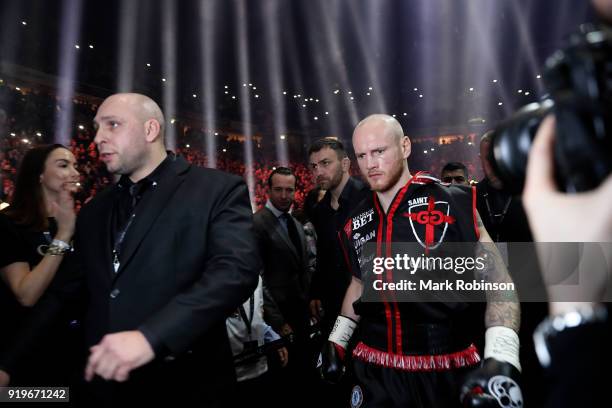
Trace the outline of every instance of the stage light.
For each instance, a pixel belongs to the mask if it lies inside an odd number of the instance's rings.
[[[67,0],[62,3],[61,21],[58,23],[61,28],[59,48],[59,69],[57,77],[57,81],[58,97],[57,95],[59,117],[55,123],[54,134],[54,142],[66,145],[70,145],[70,136],[72,132],[74,104],[73,100],[75,93],[75,87],[78,69],[78,61],[77,50],[80,48],[77,42],[79,37],[82,15],[83,0]]]

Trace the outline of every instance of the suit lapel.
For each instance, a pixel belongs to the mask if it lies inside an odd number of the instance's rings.
[[[112,231],[112,214],[114,202],[116,185],[108,190],[99,194],[97,198],[101,200],[98,206],[100,208],[93,222],[97,226],[88,226],[89,231],[105,231],[101,234],[88,234],[87,237],[81,237],[80,240],[88,242],[88,246],[92,248],[98,248],[103,249],[98,253],[102,260],[101,264],[104,271],[103,275],[108,280],[113,275],[111,237]]]
[[[305,233],[304,228],[300,223],[298,220],[293,217],[291,217],[292,222],[294,222],[299,236],[300,240],[302,259],[303,263],[307,258],[307,247]]]
[[[271,232],[271,237],[277,241],[282,241],[290,250],[295,257],[298,258],[298,255],[296,249],[289,238],[287,233],[281,224],[281,221],[267,208],[265,208],[265,215],[264,219],[267,225],[267,230]]]
[[[134,220],[127,232],[121,258],[121,264],[116,274],[115,279],[120,275],[130,261],[143,240],[154,224],[156,220],[173,196],[175,192],[184,180],[185,172],[189,169],[189,164],[181,158],[176,158],[168,170],[171,174],[166,175],[158,184],[154,184],[150,187],[152,190],[149,197],[136,208]]]

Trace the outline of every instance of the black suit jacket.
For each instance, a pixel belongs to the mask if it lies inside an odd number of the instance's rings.
[[[235,377],[225,325],[225,318],[248,298],[257,285],[260,263],[252,227],[252,213],[247,189],[242,179],[219,171],[192,166],[180,157],[172,160],[168,171],[150,193],[136,208],[136,215],[125,237],[120,267],[115,274],[112,266],[111,229],[112,207],[119,190],[114,186],[97,195],[81,212],[77,220],[75,246],[84,269],[90,298],[85,327],[88,345],[97,344],[106,333],[141,329],[156,351],[156,360],[131,375],[130,380],[151,387],[159,385],[170,389],[174,386],[185,388],[197,385],[196,392],[205,393],[222,384],[231,383]]]
[[[307,313],[307,294],[310,281],[307,250],[305,237],[302,225],[294,217],[289,218],[295,225],[300,238],[301,247],[298,252],[278,219],[269,209],[264,207],[254,215],[254,225],[259,249],[263,264],[263,278],[266,294],[264,305],[266,320],[277,332],[284,323],[289,323],[295,331],[302,329],[306,323]]]

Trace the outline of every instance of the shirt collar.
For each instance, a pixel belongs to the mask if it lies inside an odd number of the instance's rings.
[[[265,206],[267,208],[273,213],[276,218],[280,218],[285,213],[279,210],[273,205],[269,199],[268,199]],[[290,214],[291,213],[291,209],[288,213]]]
[[[340,205],[344,205],[353,201],[352,197],[353,193],[357,188],[356,183],[357,183],[353,177],[349,177],[342,191],[338,200]],[[328,190],[325,195],[323,199],[331,208],[331,192],[332,191]]]
[[[148,175],[142,179],[135,183],[130,179],[128,175],[122,175],[117,185],[121,189],[128,188],[134,184],[139,184],[148,183],[155,185],[169,172],[170,164],[176,157],[172,152],[168,152],[168,154],[164,160]]]

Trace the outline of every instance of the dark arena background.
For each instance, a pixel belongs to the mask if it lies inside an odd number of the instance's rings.
[[[2,1],[0,39],[0,131],[3,201],[10,201],[16,166],[25,148],[41,143],[60,142],[72,146],[84,174],[80,202],[86,201],[110,181],[97,160],[92,123],[96,108],[107,95],[119,91],[138,91],[157,99],[168,118],[167,145],[194,163],[245,175],[255,207],[262,206],[264,182],[275,165],[291,165],[299,175],[297,202],[313,185],[306,166],[308,144],[319,137],[337,137],[349,146],[353,126],[370,113],[389,113],[398,119],[413,143],[410,169],[431,171],[437,177],[445,161],[464,161],[474,181],[483,177],[477,150],[480,136],[520,107],[545,95],[540,73],[545,60],[577,26],[592,17],[588,2],[577,0],[542,1],[434,0],[402,1],[333,1],[314,0],[268,1],[120,1],[34,1]]]
[[[476,216],[471,218],[477,208],[481,215],[488,210],[491,221],[500,230],[489,231],[494,242],[534,242],[544,235],[532,235],[519,197],[503,191],[492,192],[491,197],[499,193],[500,211],[493,215],[487,193],[477,205],[476,190],[490,184],[485,172],[481,155],[481,139],[487,132],[495,129],[523,107],[551,97],[546,76],[548,59],[567,44],[570,35],[577,32],[582,24],[599,24],[604,20],[593,4],[603,4],[608,13],[605,33],[609,42],[603,68],[598,71],[600,82],[592,82],[606,88],[598,101],[604,100],[608,109],[612,106],[612,56],[611,0],[295,0],[0,0],[0,210],[0,222],[13,205],[19,169],[27,152],[34,147],[55,143],[64,145],[73,153],[80,176],[74,202],[77,222],[69,234],[76,242],[79,225],[95,225],[93,219],[100,216],[89,215],[91,224],[81,221],[83,215],[103,196],[102,191],[115,191],[121,183],[118,176],[108,172],[103,152],[101,157],[94,139],[99,126],[93,120],[106,97],[118,93],[137,93],[146,95],[158,103],[165,117],[165,143],[167,151],[172,151],[193,165],[221,170],[240,177],[221,176],[226,181],[212,182],[211,195],[218,194],[217,188],[230,188],[232,179],[241,186],[245,185],[243,202],[214,201],[215,205],[248,206],[248,227],[244,234],[231,223],[218,230],[206,229],[206,234],[235,234],[248,241],[251,233],[251,210],[257,220],[257,212],[271,206],[269,178],[280,167],[288,167],[293,171],[296,181],[294,198],[274,221],[283,226],[286,244],[298,252],[299,237],[293,236],[291,207],[296,219],[314,214],[319,201],[326,202],[317,187],[317,180],[309,155],[309,146],[321,138],[337,139],[344,144],[351,163],[347,178],[355,183],[368,182],[360,173],[352,142],[353,130],[361,120],[373,114],[388,114],[397,120],[412,143],[408,163],[411,175],[423,170],[436,178],[442,178],[442,168],[449,162],[461,162],[466,168],[466,187],[456,187],[474,193],[468,226],[488,228],[489,217],[479,224]],[[285,330],[286,324],[278,328],[264,315],[267,324],[276,330],[281,337],[271,343],[285,341],[289,344],[298,338],[289,348],[289,370],[283,371],[283,356],[270,358],[270,378],[258,388],[254,387],[249,392],[269,392],[281,399],[279,404],[271,399],[253,399],[253,405],[292,407],[304,406],[331,407],[341,406],[368,407],[367,385],[357,389],[343,383],[340,393],[323,383],[318,372],[307,379],[299,370],[307,365],[314,372],[314,360],[331,330],[347,286],[356,280],[348,273],[345,285],[339,293],[340,302],[327,327],[322,315],[313,320],[310,314],[315,308],[324,309],[308,290],[304,290],[301,306],[306,317],[304,331],[320,343],[304,346],[299,343],[300,330]],[[522,371],[522,395],[518,404],[511,403],[512,396],[507,400],[490,400],[488,405],[468,405],[506,408],[543,407],[552,400],[548,397],[549,376],[539,363],[533,340],[534,329],[549,315],[547,299],[545,295],[522,305],[521,329],[519,334]],[[304,242],[303,256],[312,255],[309,273],[316,274],[321,269],[322,249],[316,242],[320,225],[332,233],[332,247],[344,229],[355,248],[374,237],[380,237],[383,225],[393,224],[392,218],[382,219],[380,229],[354,235],[352,242],[348,207],[353,211],[357,204],[344,202],[330,192],[326,197],[328,202],[338,204],[319,225],[300,219],[298,226]],[[191,250],[198,238],[197,234],[181,234],[183,230],[198,224],[189,217],[199,212],[203,205],[197,201],[197,194],[208,194],[192,187],[189,197],[182,204],[190,207],[177,222],[165,220],[164,227],[179,227],[155,238],[157,243],[134,248],[134,253],[146,247],[152,257],[141,256],[142,264],[152,269],[162,263],[151,260],[165,251],[156,251],[156,245],[171,245],[178,261],[167,268],[188,270],[189,262],[208,261],[208,254],[181,257],[180,250]],[[74,390],[74,406],[91,397],[86,390],[81,396],[79,390],[90,349],[84,348],[85,341],[74,340],[74,352],[65,365],[73,364],[76,379],[69,384],[48,384],[55,386],[69,386]],[[115,274],[138,263],[120,262],[119,251],[131,222],[127,221],[126,227],[115,227],[107,253],[98,248],[89,252],[89,263],[95,266],[92,256],[108,256],[108,266],[113,265]],[[77,245],[55,248],[50,233],[50,216],[43,218],[49,228],[37,232],[45,233],[47,253],[38,246],[36,255],[45,259],[71,251],[80,256]],[[98,374],[101,385],[96,392],[108,399],[104,404],[118,407],[123,387],[112,388],[111,381],[103,382]],[[8,288],[19,285],[8,284],[8,266],[0,265],[0,309],[7,302],[16,303]],[[589,150],[610,157],[610,110],[600,113],[606,120],[593,125],[607,132],[605,142],[599,141],[604,148]],[[131,299],[140,302],[141,297],[151,300],[147,290],[169,293],[163,282],[141,287],[135,284]],[[111,305],[115,297],[128,296],[128,289],[109,285],[103,289],[105,302]],[[4,385],[2,374],[10,369],[3,365],[6,355],[13,352],[12,343],[0,341],[0,386]],[[34,338],[43,339],[52,330],[42,324],[34,335],[25,335],[24,347],[36,348]],[[531,248],[518,257],[521,261],[538,271],[535,249]],[[216,294],[206,294],[213,299],[222,299],[217,294],[236,293],[233,308],[248,297],[240,295],[239,287],[235,292],[223,286]],[[168,282],[169,287],[183,289],[193,283],[192,276],[176,281],[158,271]],[[267,278],[264,264],[261,269],[260,295],[268,303]],[[395,326],[389,324],[387,336],[396,335],[401,348],[401,330],[403,322],[398,317]],[[428,201],[410,203],[412,209],[421,206],[431,212],[438,203],[431,195]],[[424,228],[427,235],[425,248],[438,238],[431,223]],[[609,211],[604,206],[584,207],[593,218]],[[447,226],[457,220],[449,215],[450,204],[444,202],[448,207],[440,220]],[[582,213],[568,222],[562,213],[558,218],[560,225],[583,225],[573,220],[583,217]],[[11,252],[9,238],[0,242],[1,257]],[[251,263],[248,253],[241,260],[255,270],[260,255],[255,255]],[[417,214],[404,212],[404,222],[416,225]],[[341,259],[335,246],[322,262]],[[353,260],[345,252],[341,258],[343,272]],[[159,382],[151,383],[142,380],[141,389],[163,387]],[[579,322],[600,322],[594,311]],[[201,369],[209,372],[209,380],[214,381],[216,367],[205,366]],[[485,340],[483,326],[476,345],[482,351]],[[174,351],[167,348],[156,348],[145,335],[156,354]],[[100,336],[87,345],[96,345],[109,330],[100,329]],[[94,241],[100,232],[93,228],[85,234]],[[286,260],[279,251],[279,259],[272,257],[274,268]],[[524,170],[530,142],[523,152],[525,160],[516,165]],[[198,303],[191,298],[177,302],[183,306]],[[80,330],[82,323],[81,316],[70,321]],[[335,211],[347,210],[339,229],[339,216]],[[136,199],[126,214],[135,217]],[[563,188],[559,183],[558,191],[575,192],[582,189]],[[374,197],[367,184],[361,184],[368,197]],[[21,303],[18,310],[27,309],[24,316],[30,312],[30,305]],[[542,201],[549,209],[567,208]],[[214,248],[221,250],[232,245],[225,241]],[[603,177],[582,190],[595,189]],[[608,175],[610,162],[598,168]],[[377,213],[370,209],[361,213],[375,218]],[[134,332],[140,327],[140,321],[135,325],[125,324]],[[225,316],[214,323],[224,329]],[[590,369],[588,363],[577,363],[574,367]],[[561,351],[564,356],[573,354],[573,347]],[[89,282],[89,290],[93,291],[102,286]],[[511,202],[517,206],[519,212],[508,211]],[[117,216],[119,204],[114,203],[112,217]],[[18,322],[1,318],[16,324],[9,329],[17,333]],[[590,350],[582,341],[575,349]],[[212,246],[213,239],[207,235],[203,241]],[[154,312],[142,312],[142,322]],[[584,374],[577,369],[571,375],[579,378]],[[4,224],[0,223],[0,239],[6,230]],[[608,222],[606,233],[609,238],[612,223]],[[558,240],[552,233],[543,240]],[[208,309],[197,309],[192,317],[202,313]],[[602,350],[594,347],[590,356],[597,354]],[[26,358],[24,367],[32,367],[32,362]],[[0,408],[5,400],[0,388]],[[500,227],[506,215],[506,231]],[[391,233],[387,225],[387,240],[391,241]],[[426,407],[416,402],[408,407]],[[244,248],[238,243],[236,247],[256,250],[245,244]],[[609,398],[599,406],[610,406]],[[597,379],[609,381],[610,374]],[[600,235],[592,241],[606,241]],[[590,386],[584,386],[584,393],[590,393]],[[506,386],[505,392],[509,395],[514,391]],[[224,406],[204,403],[196,406]],[[612,203],[612,194],[607,194],[608,203]],[[132,309],[127,308],[124,314],[128,317]],[[447,392],[433,389],[432,394]],[[106,311],[112,308],[104,306],[99,309]],[[604,353],[608,359],[610,353],[607,348]],[[171,362],[175,355],[167,353]],[[590,160],[586,153],[583,163]],[[588,340],[603,338],[595,335]],[[202,174],[222,174],[210,171]],[[562,404],[549,406],[579,406]],[[208,331],[200,336],[207,339]],[[456,358],[467,360],[463,354]],[[183,380],[181,376],[172,387]],[[232,316],[238,320],[237,310]],[[303,388],[295,384],[303,381]],[[441,404],[443,408],[456,406]],[[153,230],[158,225],[152,220]],[[235,277],[229,271],[225,276]],[[591,41],[600,37],[590,36]]]

